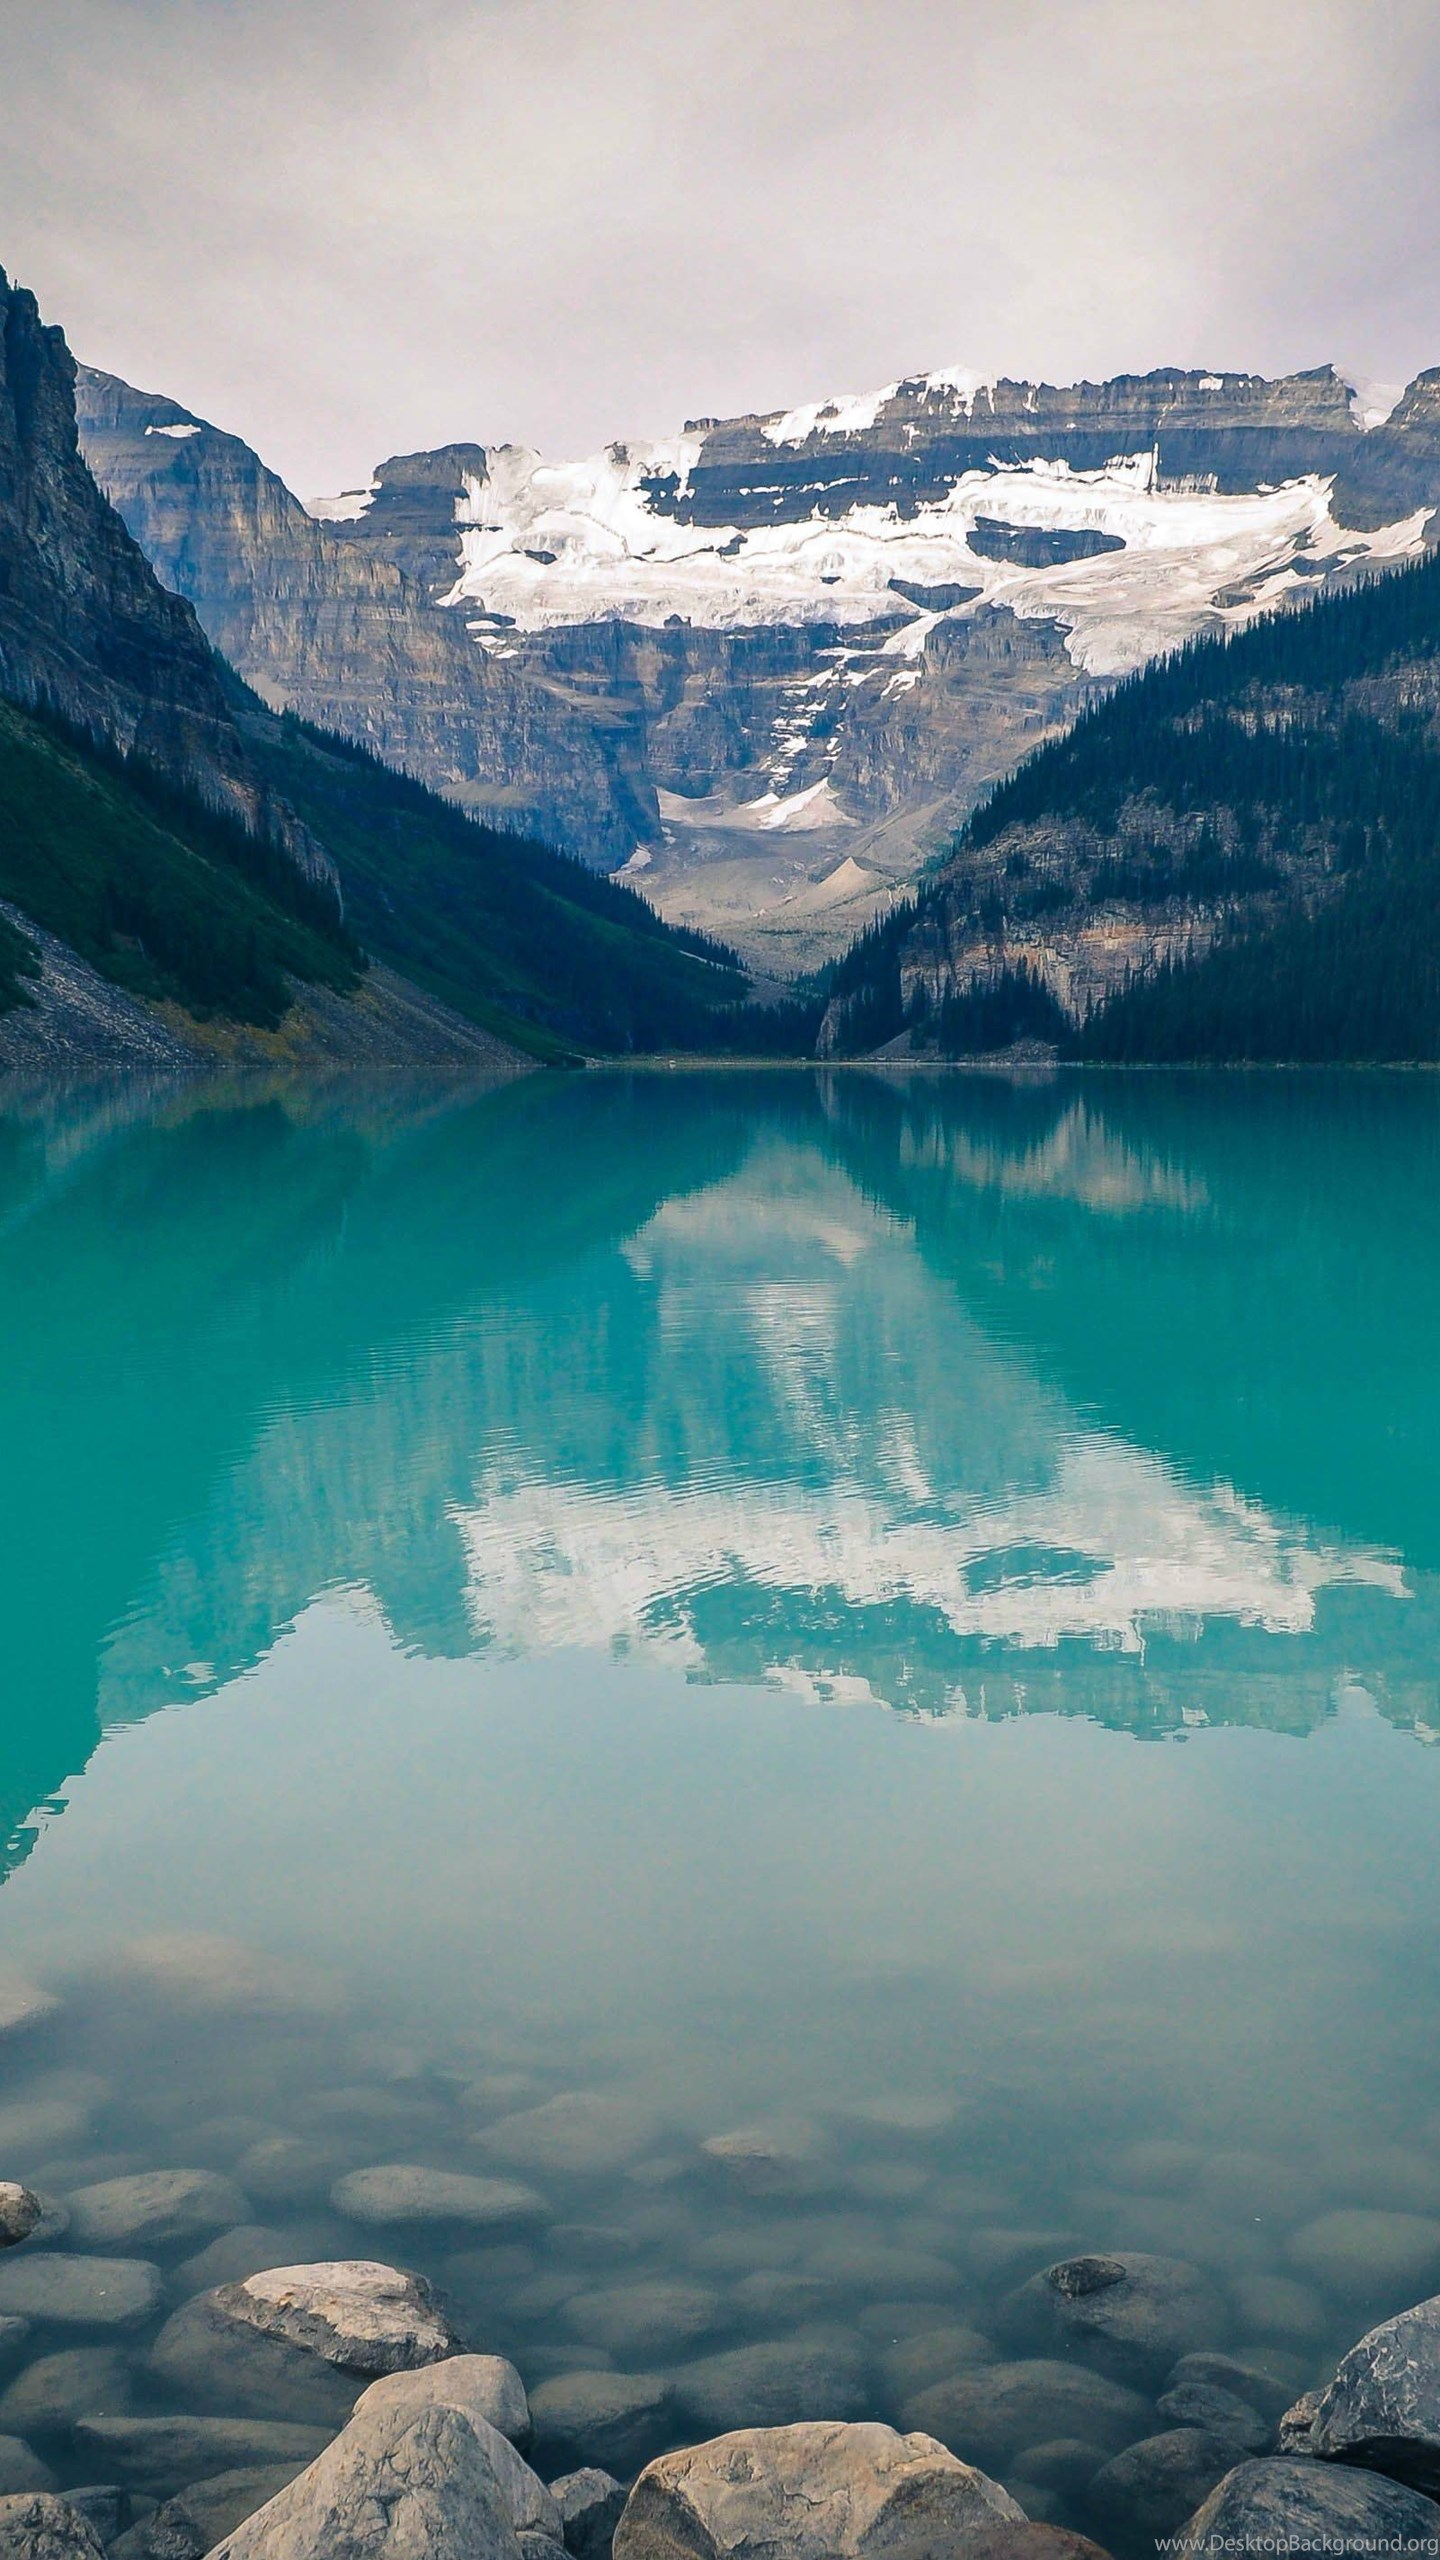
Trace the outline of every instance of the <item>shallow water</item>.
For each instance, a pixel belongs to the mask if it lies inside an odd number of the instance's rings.
[[[477,2346],[513,2353],[529,2382],[595,2364],[682,2378],[656,2442],[706,2433],[683,2394],[697,2359],[812,2332],[856,2405],[897,2420],[944,2359],[896,2343],[959,2326],[1007,2345],[1010,2289],[1074,2250],[1151,2250],[1197,2262],[1219,2287],[1210,2345],[1249,2352],[1299,2388],[1372,2320],[1440,2286],[1439,1580],[1440,1104],[1430,1079],[1344,1076],[1053,1080],[737,1074],[526,1079],[514,1085],[10,1096],[0,1121],[5,1693],[0,1961],[62,1995],[56,2016],[0,2047],[0,2170],[59,2194],[132,2168],[243,2163],[266,2258],[381,2254],[439,2279]],[[545,2210],[510,2232],[361,2228],[328,2200],[345,2169],[395,2161],[528,2178]],[[503,2119],[577,2088],[623,2100],[565,2152]],[[265,2188],[253,2146],[289,2134],[312,2146],[308,2170]],[[164,2249],[172,2302],[217,2272]],[[759,2127],[739,2161],[704,2142]]]

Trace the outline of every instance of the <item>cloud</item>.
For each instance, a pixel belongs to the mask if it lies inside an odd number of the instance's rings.
[[[518,438],[572,454],[617,435],[874,384],[913,367],[955,361],[1060,380],[1175,362],[1282,370],[1338,358],[1371,376],[1403,376],[1440,357],[1440,21],[1427,0],[1127,0],[669,0],[48,0],[44,12],[7,0],[0,259],[37,290],[81,354],[237,428],[305,492],[361,480],[381,454],[454,438]]]

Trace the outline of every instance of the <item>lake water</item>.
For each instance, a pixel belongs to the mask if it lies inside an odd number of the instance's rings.
[[[901,2419],[979,2335],[1005,2354],[1010,2289],[1075,2250],[1162,2252],[1214,2280],[1213,2344],[1306,2385],[1372,2320],[1440,2287],[1440,1322],[1440,1095],[1424,1077],[894,1077],[739,1073],[528,1078],[500,1085],[11,1094],[0,1106],[4,1700],[0,1962],[60,1995],[58,2012],[1,2047],[0,2169],[55,2194],[156,2164],[231,2171],[249,2195],[260,2263],[377,2255],[422,2268],[529,2381],[614,2368],[672,2382],[656,2443],[784,2413],[786,2355],[854,2413]],[[329,2200],[346,2169],[394,2162],[527,2179],[545,2210],[510,2230],[360,2227]],[[161,2246],[171,2302],[234,2266]],[[165,2404],[143,2361],[155,2323],[126,2335],[142,2405]],[[605,2101],[534,2123],[529,2110],[574,2090]],[[67,2478],[87,2462],[57,2437],[45,2457]]]

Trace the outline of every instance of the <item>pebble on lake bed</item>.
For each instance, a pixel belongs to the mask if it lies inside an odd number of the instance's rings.
[[[144,2260],[28,2251],[0,2260],[0,2313],[66,2328],[127,2328],[141,2325],[158,2310],[163,2290],[159,2268]]]
[[[104,2181],[74,2191],[68,2199],[72,2240],[84,2247],[150,2249],[199,2242],[251,2218],[250,2201],[233,2180],[210,2170],[154,2170]]]
[[[390,2164],[353,2171],[340,2178],[331,2191],[331,2201],[337,2213],[363,2225],[396,2227],[459,2224],[481,2229],[502,2228],[541,2219],[546,2211],[544,2200],[532,2187],[515,2181],[480,2177],[402,2164]]]

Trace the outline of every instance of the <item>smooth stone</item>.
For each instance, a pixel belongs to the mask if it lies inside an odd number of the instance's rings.
[[[1237,2447],[1200,2429],[1182,2426],[1159,2433],[1131,2445],[1103,2466],[1090,2483],[1082,2501],[1089,2516],[1118,2550],[1140,2554],[1152,2550],[1158,2538],[1176,2533],[1216,2484],[1234,2467]]]
[[[92,2109],[82,2101],[62,2096],[20,2098],[0,2104],[0,2156],[20,2167],[34,2168],[48,2160],[49,2155],[89,2134]]]
[[[542,2218],[547,2208],[535,2189],[515,2181],[484,2178],[393,2163],[352,2172],[338,2180],[331,2191],[331,2204],[345,2219],[367,2225],[404,2227],[459,2224],[488,2229]]]
[[[715,2432],[781,2427],[799,2423],[821,2408],[837,2421],[865,2418],[873,2405],[862,2348],[852,2331],[816,2327],[795,2332],[785,2338],[736,2347],[677,2368],[672,2377],[676,2399],[688,2419]]]
[[[917,2394],[901,2407],[906,2424],[934,2435],[964,2457],[1003,2471],[1028,2444],[1060,2436],[1093,2441],[1106,2458],[1151,2430],[1150,2405],[1135,2392],[1084,2367],[1045,2358],[969,2368]]]
[[[298,2136],[275,2136],[257,2141],[242,2152],[234,2164],[236,2178],[252,2198],[267,2204],[306,2204],[326,2197],[344,2163],[336,2147]]]
[[[806,2259],[811,2272],[850,2291],[877,2291],[914,2296],[930,2293],[940,2299],[953,2298],[961,2288],[961,2273],[954,2263],[936,2254],[910,2249],[871,2237],[821,2242]]]
[[[1182,2353],[1218,2339],[1231,2325],[1215,2287],[1191,2263],[1140,2253],[1082,2255],[1053,2265],[1024,2285],[1000,2310],[1001,2335],[1042,2352],[1079,2351],[1116,2380],[1142,2386],[1159,2381]]]
[[[437,2101],[412,2090],[364,2084],[310,2092],[297,2103],[295,2111],[301,2122],[320,2127],[342,2127],[353,2159],[354,2140],[363,2136],[368,2144],[397,2137],[430,2135],[443,2121],[443,2109]]]
[[[33,2494],[0,2498],[0,2560],[105,2560],[104,2547],[91,2521],[67,2499],[57,2495]]]
[[[846,2183],[851,2192],[866,2201],[881,2204],[911,2202],[924,2196],[933,2183],[930,2171],[918,2162],[881,2160],[860,2163],[849,2172]]]
[[[217,2544],[209,2560],[516,2560],[521,2549],[502,2490],[477,2431],[459,2412],[438,2403],[416,2409],[380,2406],[356,2415],[337,2439],[298,2478]],[[526,2545],[554,2552],[555,2543],[526,2536]]]
[[[1251,2405],[1216,2385],[1199,2381],[1188,2381],[1172,2386],[1157,2399],[1157,2414],[1172,2428],[1197,2428],[1221,2439],[1241,2454],[1257,2454],[1270,2450],[1276,2430]]]
[[[897,2134],[923,2139],[942,2133],[955,2123],[961,2110],[953,2099],[898,2092],[880,2093],[869,2098],[848,2100],[833,2111],[840,2120],[860,2124],[887,2135]]]
[[[880,2369],[889,2391],[903,2404],[914,2392],[941,2381],[968,2365],[997,2362],[997,2351],[992,2341],[980,2331],[956,2324],[915,2333],[890,2345],[880,2357]]]
[[[269,2269],[217,2290],[212,2299],[222,2316],[299,2347],[332,2364],[371,2376],[423,2366],[455,2353],[462,2344],[423,2278],[376,2261],[344,2260]]]
[[[565,2306],[566,2323],[582,2338],[599,2344],[618,2357],[642,2360],[686,2347],[715,2326],[720,2310],[720,2297],[705,2287],[683,2282],[658,2280],[575,2295]]]
[[[416,2372],[385,2377],[368,2387],[357,2406],[397,2405],[418,2406],[434,2402],[453,2407],[516,2446],[525,2445],[533,2430],[526,2390],[515,2366],[499,2355],[460,2354]]]
[[[68,2199],[72,2238],[82,2246],[117,2250],[162,2248],[201,2240],[246,2221],[251,2213],[250,2201],[233,2181],[212,2170],[157,2170],[77,2189]]]
[[[1104,2465],[1106,2457],[1094,2444],[1075,2438],[1056,2438],[1027,2448],[1016,2458],[1015,2473],[1043,2488],[1067,2498],[1074,2498]]]
[[[1248,2460],[1231,2471],[1208,2496],[1185,2527],[1187,2541],[1195,2551],[1323,2551],[1329,2560],[1373,2560],[1375,2547],[1403,2550],[1411,2542],[1433,2553],[1440,2530],[1440,2509],[1418,2492],[1379,2475],[1340,2464],[1274,2457]]]
[[[544,2244],[548,2253],[569,2264],[603,2267],[618,2259],[633,2258],[640,2244],[631,2226],[565,2222],[551,2225],[545,2235]]]
[[[1310,2342],[1324,2337],[1331,2318],[1320,2295],[1312,2288],[1284,2276],[1238,2274],[1231,2279],[1231,2292],[1242,2322],[1257,2335]]]
[[[831,2148],[821,2128],[805,2120],[780,2120],[741,2127],[709,2137],[701,2145],[702,2156],[714,2165],[744,2194],[761,2197],[806,2193],[821,2181]]]
[[[1355,2208],[1325,2214],[1290,2235],[1287,2253],[1295,2265],[1332,2291],[1351,2298],[1411,2292],[1440,2275],[1440,2221],[1416,2215]]]
[[[497,2161],[534,2170],[581,2176],[610,2173],[623,2167],[653,2145],[657,2129],[655,2117],[631,2101],[604,2091],[563,2092],[538,2106],[511,2114],[483,2128],[473,2138],[476,2146]]]
[[[74,2432],[75,2451],[100,2462],[127,2482],[163,2498],[190,2482],[224,2471],[264,2465],[294,2464],[295,2469],[312,2461],[330,2440],[327,2430],[290,2422],[187,2414],[162,2416],[102,2416],[79,2421]]]
[[[1440,2300],[1437,2296],[1372,2328],[1341,2360],[1333,2380],[1321,2396],[1311,2431],[1310,2450],[1320,2457],[1358,2463],[1377,2469],[1435,2497],[1440,2497]]]
[[[1167,2391],[1198,2385],[1213,2387],[1233,2396],[1273,2424],[1277,2424],[1293,2394],[1294,2380],[1263,2366],[1215,2352],[1200,2351],[1180,2358],[1166,2379]]]
[[[1021,2471],[1006,2474],[1002,2484],[1021,2509],[1027,2522],[1048,2526],[1062,2519],[1066,2512],[1066,2502],[1059,2494],[1025,2477]]]
[[[0,2397],[0,2428],[29,2438],[68,2434],[78,2420],[94,2415],[123,2415],[131,2412],[135,2394],[134,2371],[128,2360],[112,2347],[70,2348],[41,2357],[24,2369]]]
[[[735,2432],[652,2461],[635,2484],[614,2537],[614,2560],[869,2560],[870,2555],[964,2554],[968,2529],[978,2521],[1024,2522],[1023,2511],[1001,2486],[924,2436],[902,2437],[886,2425],[810,2422]]]
[[[57,2485],[48,2467],[21,2437],[7,2433],[0,2435],[0,2496],[10,2496],[33,2491],[51,2491]]]
[[[6,2316],[0,2318],[0,2366],[8,2370],[19,2361],[31,2335],[31,2323],[22,2317]]]
[[[590,2466],[562,2476],[549,2484],[562,2524],[565,2547],[572,2560],[610,2560],[614,2534],[627,2500],[627,2490],[607,2471]]]
[[[6,1975],[0,1978],[0,2038],[10,2037],[37,2026],[57,2014],[62,2004],[57,1997],[29,1980],[16,1976]]]
[[[121,1950],[117,1965],[122,1974],[163,1996],[167,2006],[199,2014],[295,2017],[334,2005],[332,1987],[298,1963],[212,1932],[153,1933],[132,1942]]]
[[[0,2261],[0,2313],[62,2327],[107,2328],[138,2326],[151,2317],[161,2304],[162,2280],[158,2267],[140,2259],[30,2252]]]
[[[1282,2416],[1277,2426],[1276,2449],[1282,2455],[1311,2455],[1314,2426],[1323,2394],[1318,2388],[1301,2395]]]
[[[297,2465],[288,2464],[241,2467],[198,2480],[156,2508],[155,2512],[125,2533],[110,2553],[110,2560],[203,2560],[215,2543],[279,2493],[296,2475]]]
[[[0,2249],[16,2246],[28,2239],[45,2220],[46,2209],[40,2198],[31,2190],[15,2181],[0,2181]]]
[[[1329,2154],[1324,2161],[1325,2192],[1345,2195],[1353,2205],[1396,2209],[1431,2215],[1440,2214],[1440,2163],[1433,2155],[1375,2142],[1348,2154]]]
[[[549,2378],[530,2394],[530,2407],[537,2440],[587,2457],[624,2475],[632,2473],[652,2447],[672,2404],[671,2386],[663,2375],[577,2369]]]
[[[1313,2210],[1320,2197],[1315,2179],[1290,2160],[1247,2150],[1235,2150],[1208,2158],[1198,2181],[1199,2196],[1222,2218],[1290,2227]]]

